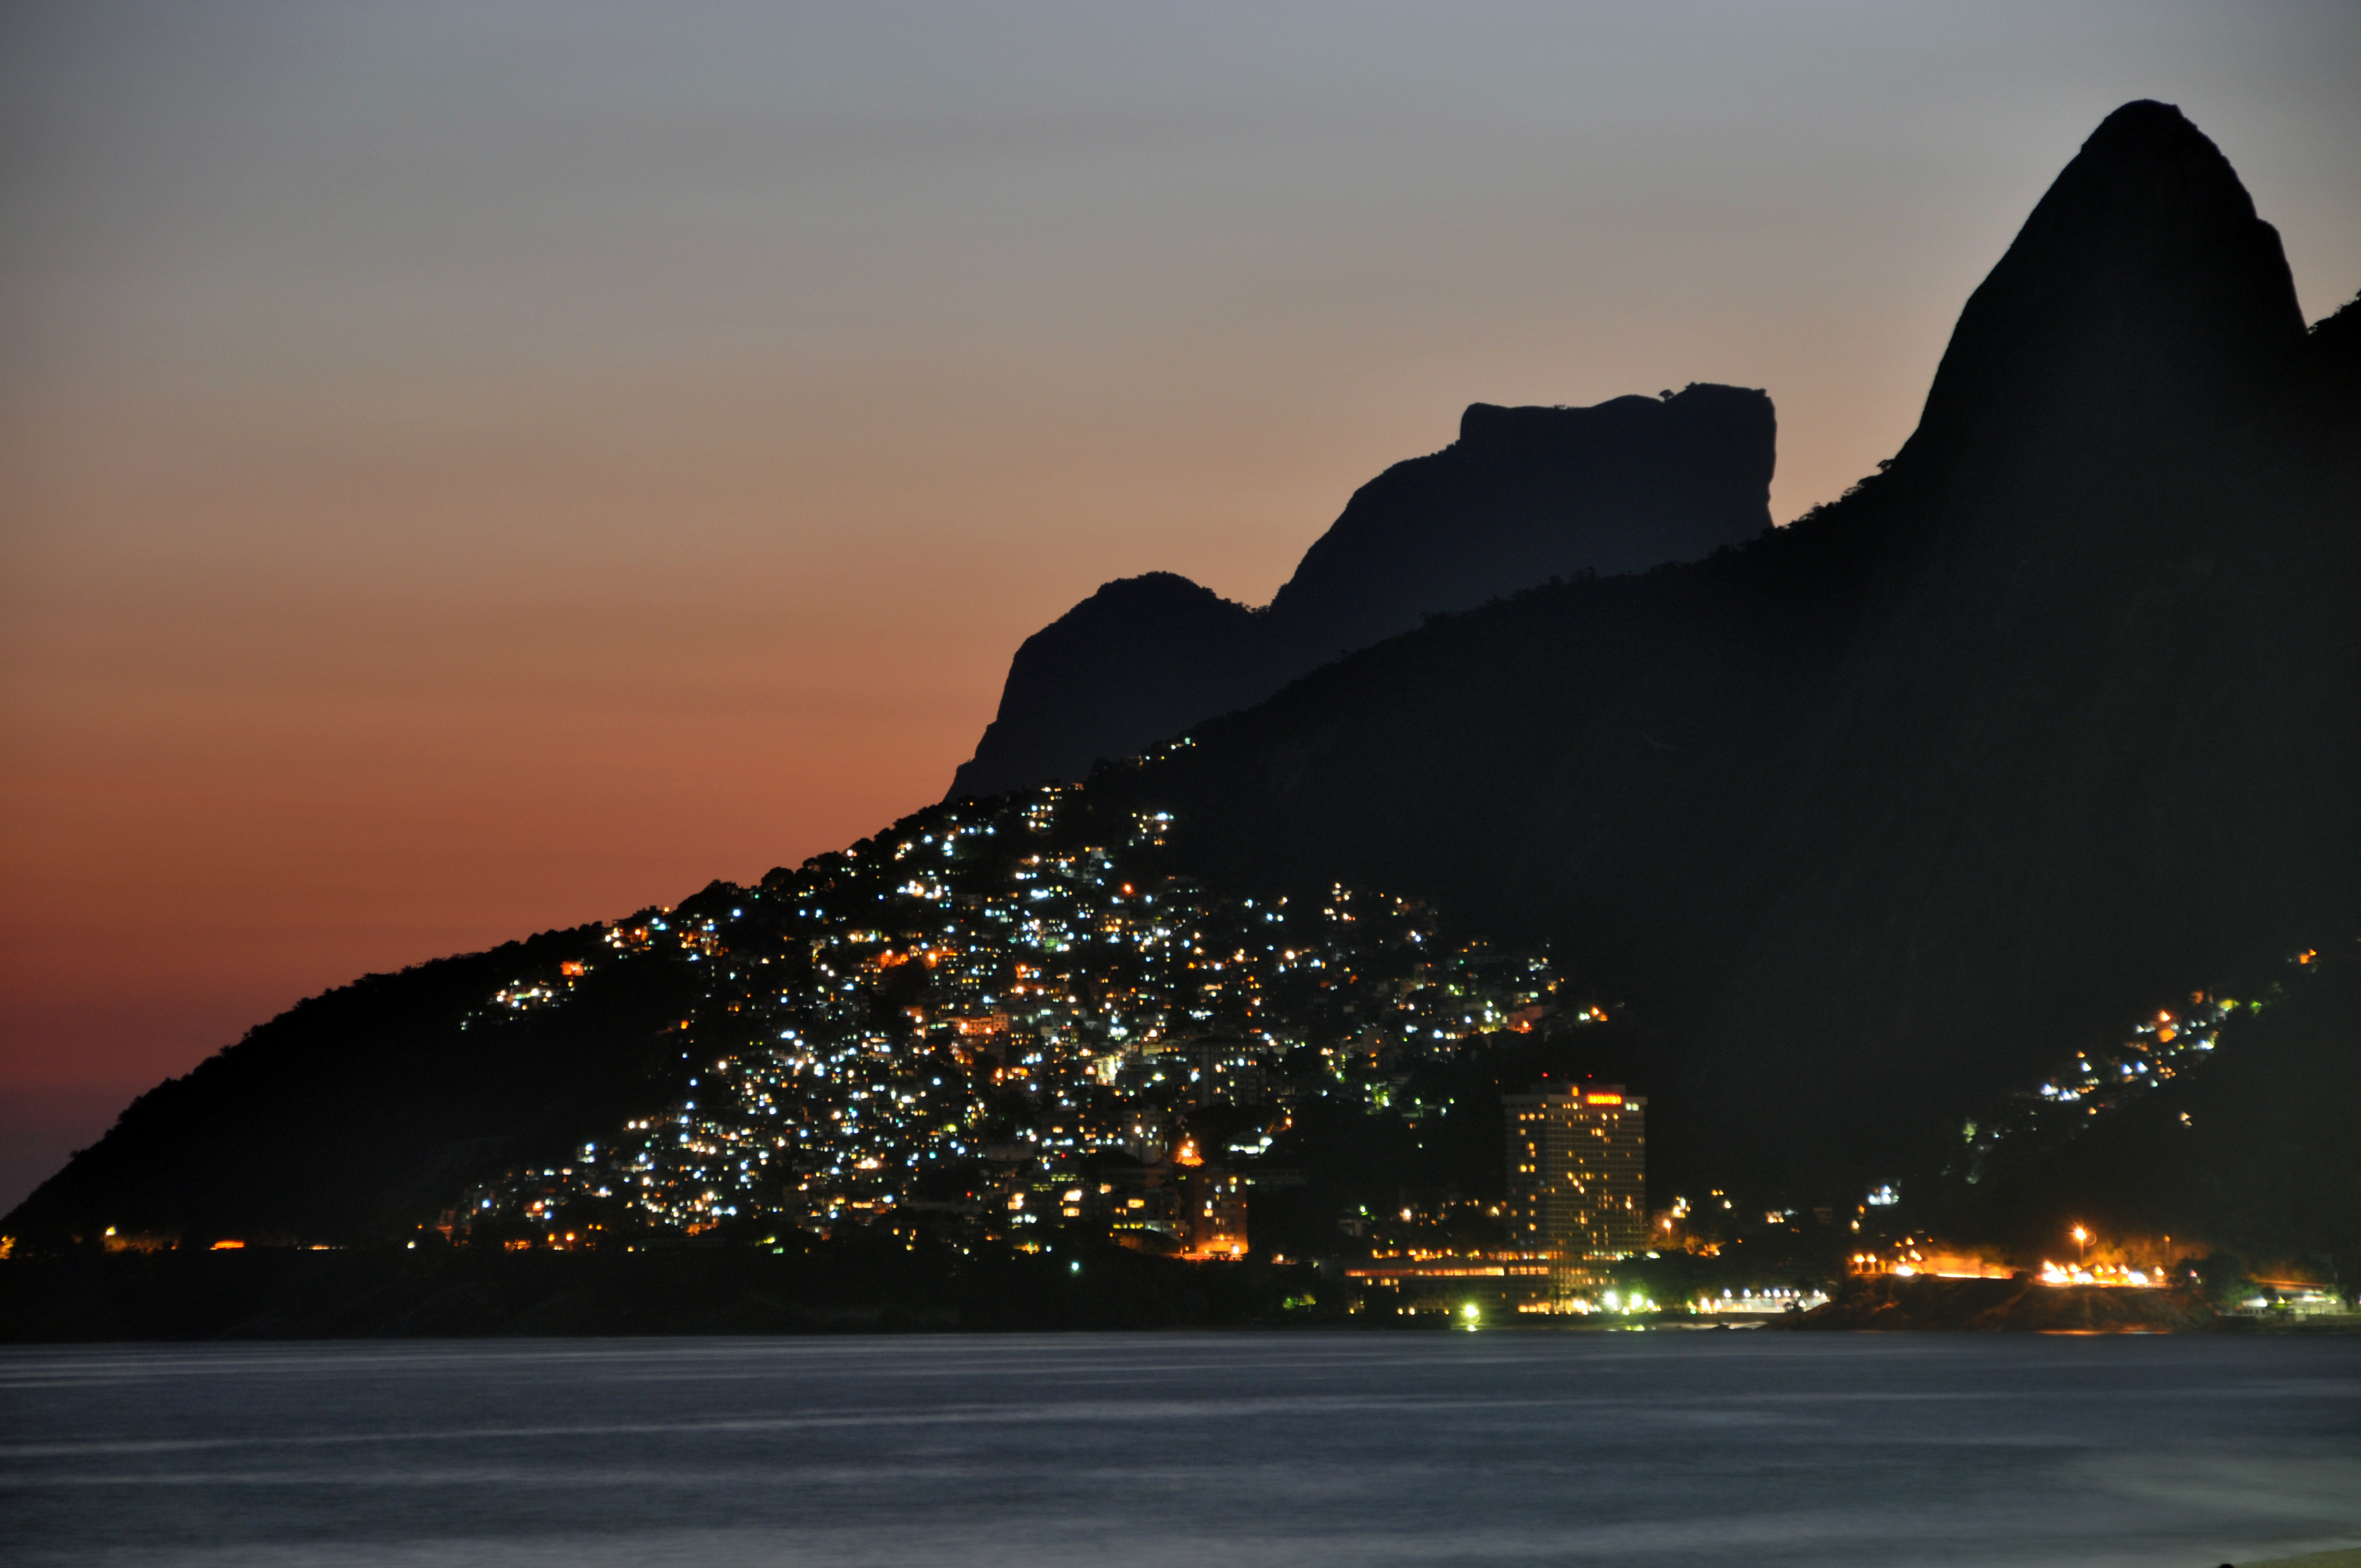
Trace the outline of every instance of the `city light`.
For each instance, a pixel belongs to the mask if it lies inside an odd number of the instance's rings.
[[[1415,902],[1339,884],[1323,900],[1216,894],[1172,876],[1154,852],[1178,830],[1170,811],[1104,822],[1077,811],[1082,789],[1048,785],[997,804],[936,806],[863,848],[825,855],[707,906],[647,911],[606,928],[598,962],[572,956],[505,984],[467,1024],[494,1029],[522,1011],[570,1006],[577,983],[600,967],[687,965],[694,1000],[676,1015],[686,1075],[671,1102],[642,1106],[565,1166],[516,1169],[454,1201],[449,1234],[547,1245],[551,1224],[700,1234],[745,1220],[829,1232],[840,1225],[919,1223],[1008,1239],[1077,1230],[1213,1262],[1247,1255],[1248,1171],[1282,1152],[1289,1107],[1303,1095],[1417,1122],[1429,1108],[1401,1096],[1407,1066],[1457,1057],[1488,1036],[1550,1019],[1585,1027],[1604,1014],[1588,1003],[1560,1009],[1557,979],[1543,955],[1446,939]],[[1215,1139],[1189,1124],[1217,1107],[1229,1118]],[[1622,1110],[1620,1092],[1601,1088],[1600,1112]]]

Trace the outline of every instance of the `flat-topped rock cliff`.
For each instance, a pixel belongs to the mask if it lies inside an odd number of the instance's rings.
[[[1452,446],[1395,465],[1359,489],[1267,608],[1252,610],[1171,573],[1112,581],[1019,647],[997,712],[950,792],[952,800],[1084,775],[1096,760],[1133,755],[1207,718],[1255,704],[1309,670],[1445,613],[1463,610],[1555,578],[1623,574],[1705,556],[1765,531],[1776,436],[1773,404],[1763,391],[1701,384],[1659,397],[1623,397],[1589,408],[1469,406]]]

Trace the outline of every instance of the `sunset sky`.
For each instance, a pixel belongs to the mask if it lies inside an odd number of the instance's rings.
[[[2139,95],[2175,101],[2222,146],[2284,236],[2306,313],[2321,316],[2361,287],[2361,7],[2323,5],[12,5],[0,27],[0,1209],[104,1127],[124,1101],[308,993],[370,971],[631,910],[840,845],[939,795],[990,715],[1014,647],[1105,578],[1163,567],[1261,603],[1360,482],[1450,440],[1466,401],[1581,403],[1708,379],[1768,389],[1781,414],[1778,519],[1835,495],[1906,435],[1959,305],[2102,115]]]

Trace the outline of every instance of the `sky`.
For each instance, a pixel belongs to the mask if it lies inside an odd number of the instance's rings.
[[[1784,522],[1868,472],[1907,434],[1959,306],[2085,135],[2128,98],[2175,101],[2223,147],[2284,237],[2306,312],[2319,317],[2361,286],[2361,6],[2328,5],[1082,5],[117,4],[31,0],[0,16],[0,1210],[103,1130],[127,1098],[305,996],[357,976],[663,903],[850,841],[939,796],[984,725],[1016,643],[1109,577],[1168,568],[1259,604],[1367,477],[1449,442],[1467,401],[1581,404],[1707,379],[1767,389],[1782,425],[1773,513]]]

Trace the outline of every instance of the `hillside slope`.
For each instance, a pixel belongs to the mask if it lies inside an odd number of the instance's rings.
[[[2026,1076],[2059,1045],[2258,956],[2353,931],[2361,910],[2361,641],[2351,609],[2361,590],[2361,414],[2352,311],[2307,335],[2278,242],[2215,147],[2169,105],[2132,104],[2107,119],[2069,166],[1963,313],[1913,437],[1883,472],[1795,525],[1699,564],[1543,588],[1393,641],[1315,674],[1258,708],[1199,729],[1192,747],[1108,782],[1181,815],[1220,866],[1371,882],[1488,913],[1509,935],[1541,936],[1658,1014],[1668,1055],[1652,1065],[1668,1166],[1691,1173],[1776,1166],[1799,1184],[1831,1190],[1906,1164],[1929,1122]]]
[[[699,990],[686,965],[599,966],[583,977],[578,1005],[553,1009],[496,1001],[522,979],[603,956],[605,928],[590,926],[360,980],[300,1003],[185,1073],[134,1100],[108,1132],[5,1218],[15,1234],[87,1234],[118,1220],[131,1245],[148,1234],[202,1245],[220,1236],[261,1243],[398,1234],[431,1221],[468,1186],[522,1159],[550,1157],[669,1092],[681,1075],[676,1029]]]

